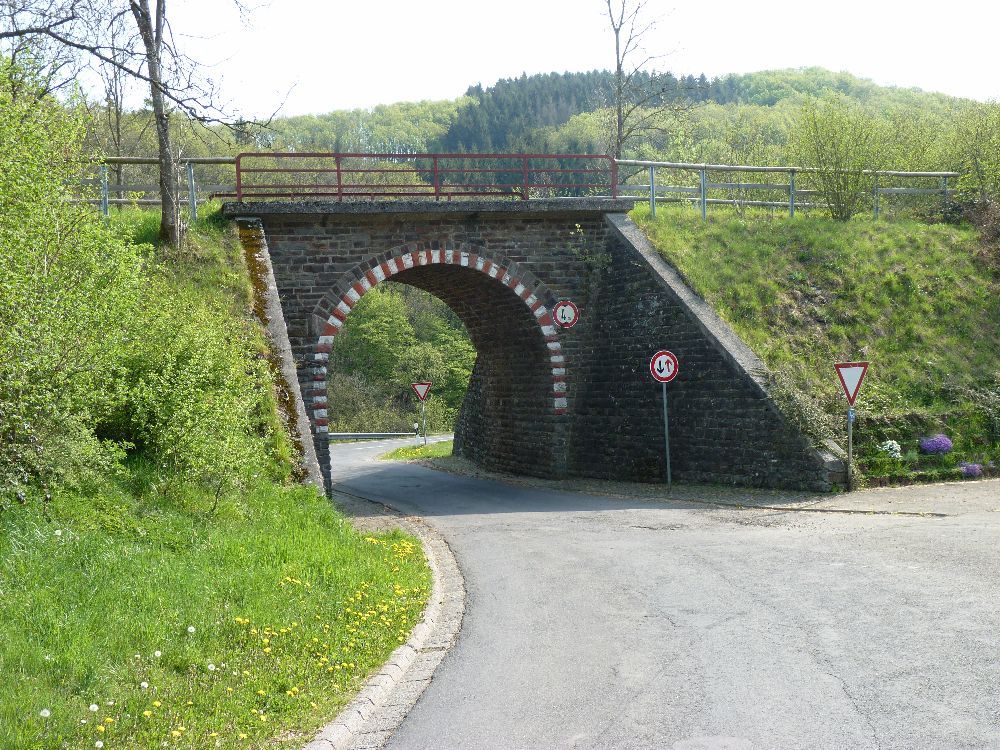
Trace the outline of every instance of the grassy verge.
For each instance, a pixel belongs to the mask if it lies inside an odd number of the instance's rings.
[[[857,445],[861,468],[871,477],[930,480],[963,477],[960,462],[980,463],[989,474],[991,462],[1000,461],[1000,309],[996,303],[1000,285],[986,258],[976,229],[905,220],[877,221],[858,219],[843,223],[817,217],[781,218],[759,215],[742,217],[722,211],[714,212],[705,223],[692,211],[661,209],[654,220],[643,205],[632,214],[659,250],[783,380],[805,397],[806,412],[818,432],[843,437],[844,404],[832,363],[867,358],[872,364],[858,402]],[[943,456],[920,453],[919,439],[943,432],[953,441],[954,449]],[[884,447],[887,441],[899,443],[899,458]]]
[[[453,451],[453,440],[434,442],[425,445],[400,447],[379,457],[382,460],[398,460],[402,461],[429,458],[435,458],[451,456]]]
[[[198,317],[201,335],[238,342],[243,354],[232,359],[261,395],[255,435],[260,457],[249,485],[207,485],[198,478],[210,474],[155,461],[142,445],[125,446],[122,459],[102,479],[79,485],[28,489],[17,497],[0,495],[0,748],[246,748],[298,746],[336,713],[418,622],[431,582],[418,542],[400,533],[363,536],[313,490],[288,483],[290,450],[259,358],[266,342],[249,315],[250,290],[231,231],[211,213],[193,227],[180,254],[156,253],[155,278],[175,293],[163,299],[185,306],[175,314]],[[125,212],[113,218],[114,227],[140,240],[152,238],[158,220],[149,212]]]

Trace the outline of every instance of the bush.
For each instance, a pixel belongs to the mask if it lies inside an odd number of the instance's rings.
[[[820,100],[809,100],[803,105],[792,141],[792,153],[802,166],[813,167],[819,171],[803,175],[803,183],[811,183],[819,192],[834,219],[845,221],[860,211],[870,198],[873,178],[866,171],[882,169],[886,147],[883,126],[876,118],[843,96],[832,95]]]
[[[264,383],[268,382],[264,362],[253,358],[253,329],[224,309],[226,294],[202,288],[156,257],[153,247],[137,245],[115,232],[88,206],[72,202],[68,185],[78,184],[83,162],[80,124],[71,113],[47,99],[11,95],[0,82],[0,286],[5,292],[0,312],[0,493],[16,494],[28,485],[85,487],[122,467],[126,455],[140,455],[162,467],[174,483],[195,482],[218,495],[272,466],[264,448],[275,432]]]

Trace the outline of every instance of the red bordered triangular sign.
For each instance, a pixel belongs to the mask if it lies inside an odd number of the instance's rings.
[[[422,401],[426,399],[432,384],[431,382],[427,381],[423,382],[412,383],[411,386],[418,398]]]
[[[859,390],[867,372],[869,361],[859,362],[836,363],[835,367],[843,389],[848,401],[849,405],[854,406]]]

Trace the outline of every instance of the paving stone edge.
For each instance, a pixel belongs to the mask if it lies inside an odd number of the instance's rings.
[[[335,491],[334,499],[360,530],[382,530],[397,526],[421,540],[432,578],[431,594],[421,620],[405,643],[394,650],[384,665],[372,676],[354,699],[302,749],[304,750],[373,750],[384,745],[429,684],[434,671],[454,644],[460,631],[465,608],[465,584],[453,552],[440,534],[417,517],[402,515],[378,501]],[[374,505],[383,515],[373,517],[370,510]]]

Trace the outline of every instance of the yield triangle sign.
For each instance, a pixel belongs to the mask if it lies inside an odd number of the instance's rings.
[[[412,383],[411,386],[418,398],[422,401],[426,399],[432,384],[431,382],[419,382],[415,383]]]
[[[836,363],[835,367],[843,389],[847,398],[849,405],[853,406],[857,397],[862,382],[866,374],[870,362],[859,362]]]

